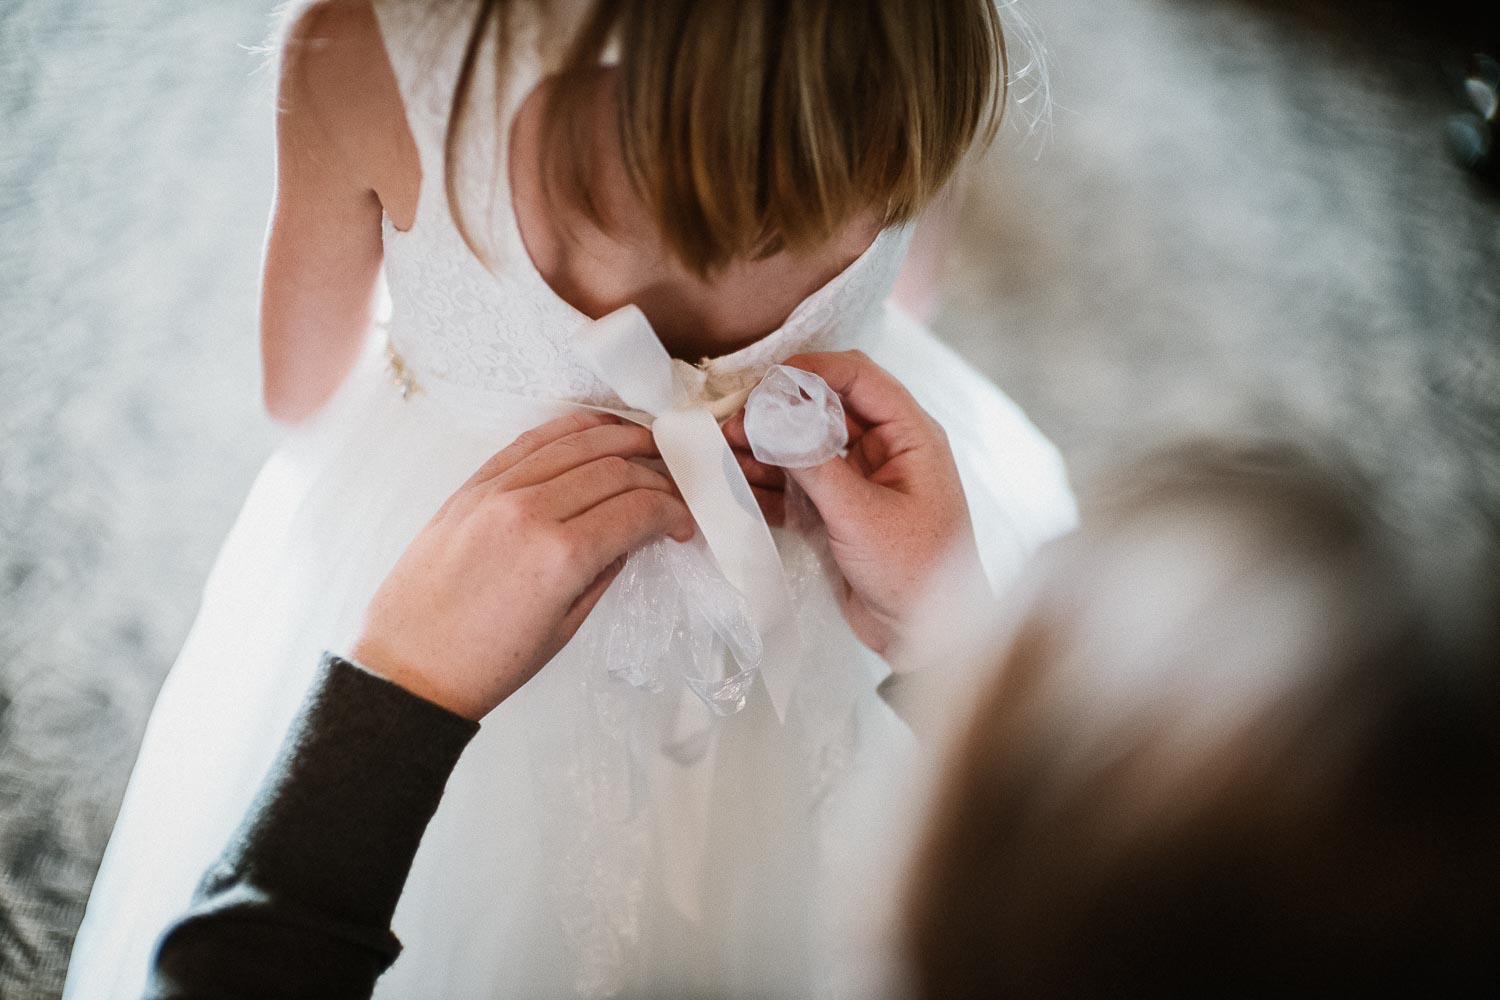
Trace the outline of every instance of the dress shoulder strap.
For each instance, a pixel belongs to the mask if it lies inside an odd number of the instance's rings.
[[[421,159],[425,188],[428,178],[442,175],[443,149],[451,106],[466,47],[479,9],[478,0],[446,0],[442,3],[419,0],[373,0],[373,6],[387,53],[404,104],[407,121]],[[493,72],[479,73],[476,82],[493,79]]]
[[[371,0],[404,106],[408,124],[419,154],[423,176],[418,218],[447,202],[443,189],[446,170],[445,144],[453,100],[465,52],[480,11],[480,0]],[[510,0],[499,5],[499,24],[491,24],[483,37],[470,89],[470,108],[476,122],[483,121],[484,109],[493,107],[495,128],[476,127],[465,131],[460,186],[482,182],[490,195],[497,191],[491,182],[498,180],[502,203],[510,200],[505,168],[511,123],[519,107],[547,71],[549,58],[570,35],[588,5],[584,0]]]

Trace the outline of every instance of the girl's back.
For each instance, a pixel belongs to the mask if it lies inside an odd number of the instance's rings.
[[[502,287],[513,276],[539,279],[506,289],[500,312],[525,315],[534,305],[572,325],[632,302],[642,308],[672,355],[690,360],[732,353],[776,332],[797,308],[855,263],[885,228],[893,235],[875,256],[894,267],[905,243],[891,224],[907,220],[930,198],[982,124],[983,100],[994,73],[969,84],[968,109],[925,127],[947,134],[944,148],[912,152],[932,159],[925,176],[893,177],[807,165],[809,150],[772,148],[828,141],[817,128],[789,129],[771,113],[721,138],[720,145],[760,143],[754,170],[791,176],[762,181],[763,191],[726,197],[712,148],[671,169],[710,175],[685,185],[681,177],[644,175],[633,161],[662,151],[629,146],[621,130],[640,124],[619,87],[642,83],[628,64],[600,66],[577,53],[558,55],[555,39],[588,32],[592,15],[577,3],[542,12],[536,4],[466,2],[444,5],[327,0],[308,6],[293,23],[283,68],[278,199],[268,250],[262,316],[267,401],[274,415],[296,421],[316,409],[343,377],[365,328],[375,263],[407,255],[400,243],[427,243],[417,254],[464,273],[489,268]],[[764,81],[763,95],[827,104],[837,81],[810,97],[806,68],[785,81]],[[766,201],[788,186],[831,188],[807,203],[779,211]],[[660,5],[646,5],[636,23],[658,28],[674,15]],[[470,53],[475,16],[482,8],[500,8]],[[674,221],[660,203],[670,197],[702,218]],[[416,241],[399,241],[425,216],[424,232]],[[891,121],[871,121],[865,132],[892,132]],[[452,99],[461,78],[469,82],[462,105]],[[865,289],[863,298],[883,299],[886,288]],[[682,145],[688,137],[672,133],[657,139]],[[392,281],[398,311],[404,297]],[[543,331],[565,341],[565,329]]]

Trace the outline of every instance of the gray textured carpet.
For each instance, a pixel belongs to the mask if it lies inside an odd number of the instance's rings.
[[[1051,127],[1029,138],[1009,129],[980,172],[938,327],[1009,390],[1061,444],[1083,480],[1128,451],[1183,433],[1282,429],[1291,419],[1342,439],[1392,487],[1396,508],[1433,547],[1472,550],[1486,531],[1485,499],[1500,495],[1500,271],[1500,206],[1441,155],[1438,126],[1452,103],[1438,68],[1465,40],[1377,4],[1250,4],[1149,0],[1031,0],[1024,6],[1047,39],[1056,106]],[[219,0],[10,0],[0,4],[0,811],[0,996],[52,997],[154,693],[190,623],[202,578],[273,435],[258,409],[253,321],[255,270],[269,190],[269,85],[246,50],[264,35],[266,3]]]

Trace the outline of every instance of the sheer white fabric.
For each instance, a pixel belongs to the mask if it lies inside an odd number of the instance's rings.
[[[687,588],[713,588],[660,546],[636,556],[574,640],[528,687],[495,711],[461,762],[420,850],[395,923],[406,950],[378,987],[380,997],[591,997],[625,995],[868,996],[881,985],[877,944],[888,899],[871,897],[870,858],[902,795],[912,738],[873,693],[886,667],[857,643],[842,620],[819,530],[804,514],[776,535],[802,636],[802,669],[783,725],[758,684],[712,728],[712,766],[701,747],[674,745],[683,684],[697,665],[727,655],[724,632],[684,598]],[[473,0],[444,5],[377,0],[376,9],[425,172],[415,224],[404,234],[385,222],[386,269],[393,309],[389,330],[410,394],[395,385],[379,334],[328,408],[292,434],[260,474],[207,582],[198,620],[160,695],[75,947],[66,993],[70,1000],[139,996],[154,943],[246,810],[325,648],[345,649],[379,580],[442,500],[497,448],[573,404],[621,405],[572,344],[587,319],[549,290],[521,246],[503,169],[496,176],[493,272],[475,260],[450,219],[443,191],[442,134]],[[992,582],[1005,584],[1034,547],[1071,526],[1075,513],[1058,455],[1012,403],[917,323],[884,304],[910,236],[893,229],[761,342],[699,366],[717,395],[745,391],[773,364],[796,352],[860,347],[902,379],[950,432]],[[541,26],[524,16],[511,26],[512,70],[500,98],[504,125],[542,73]],[[469,151],[480,162],[505,163],[505,130]]]
[[[842,400],[820,376],[794,367],[774,365],[751,393],[745,403],[744,430],[753,455],[759,462],[787,469],[812,468],[847,454],[848,428]]]

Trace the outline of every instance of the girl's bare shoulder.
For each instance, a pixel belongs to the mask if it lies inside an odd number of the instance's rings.
[[[286,11],[281,32],[280,49],[281,80],[323,90],[329,85],[356,83],[369,76],[369,67],[388,62],[371,0],[300,0]]]
[[[399,90],[371,0],[305,0],[289,11],[280,48],[278,111],[285,143],[323,159],[327,154],[355,173],[362,186],[379,189],[405,186],[396,179],[416,166]]]
[[[279,79],[279,111],[300,123],[309,139],[321,137],[348,152],[361,153],[383,144],[393,121],[403,120],[400,96],[370,0],[311,0],[297,4],[289,14],[281,41]]]

